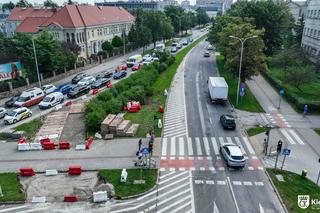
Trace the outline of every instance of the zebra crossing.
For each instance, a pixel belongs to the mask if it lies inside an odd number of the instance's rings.
[[[210,180],[206,179],[206,180],[199,179],[195,179],[194,182],[197,185],[217,185],[224,186],[228,185],[225,183],[228,181],[224,180]],[[260,181],[231,181],[231,184],[235,186],[264,186],[264,182]]]
[[[280,131],[282,134],[287,140],[291,145],[305,145],[305,144],[301,138],[299,136],[294,130],[295,129],[287,128],[280,128]]]
[[[110,204],[109,213],[136,212],[160,212],[158,213],[167,212],[191,212],[194,207],[193,198],[192,183],[192,179],[190,171],[177,172],[173,171],[171,172],[160,172],[159,181],[156,188],[152,191],[146,194],[135,199],[131,199],[127,201],[116,201]]]
[[[204,138],[197,137],[193,138],[187,137],[170,137],[168,138],[163,138],[161,152],[161,160],[165,160],[169,159],[173,160],[178,159],[182,160],[185,159],[193,159],[196,157],[202,159],[204,158],[210,160],[214,156],[219,157],[220,153],[219,148],[222,144],[231,143],[239,146],[245,156],[249,156],[254,159],[257,159],[256,154],[247,137],[202,137]]]

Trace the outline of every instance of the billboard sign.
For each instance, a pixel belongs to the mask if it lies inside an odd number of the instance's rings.
[[[8,80],[17,78],[22,76],[22,67],[20,62],[11,62],[13,63],[1,64],[0,65],[0,81]]]

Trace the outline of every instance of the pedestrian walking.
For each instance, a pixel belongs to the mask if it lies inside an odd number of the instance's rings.
[[[138,151],[140,151],[142,144],[142,139],[140,139],[138,143]]]

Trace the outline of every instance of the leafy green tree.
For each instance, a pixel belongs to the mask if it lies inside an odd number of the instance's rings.
[[[166,19],[162,24],[162,37],[165,39],[169,39],[173,37],[174,35],[174,29],[172,25],[170,20],[168,19]],[[150,34],[151,36],[151,31]]]
[[[43,3],[45,7],[57,8],[58,6],[59,5],[51,0],[45,0],[47,1],[43,1],[45,2]]]
[[[295,36],[295,40],[298,46],[300,46],[302,39],[305,22],[303,14],[300,19],[299,17],[298,23],[295,23],[294,28]]]
[[[277,1],[269,0],[261,1],[255,0],[251,1],[245,0],[235,2],[229,13],[232,16],[238,16],[242,18],[250,17],[254,18],[255,24],[258,29],[264,29],[265,31],[263,38],[264,42],[266,46],[264,52],[269,56],[271,55],[281,48],[285,39],[288,33],[293,27],[294,20],[286,2],[282,1]]]
[[[124,44],[123,43],[122,39],[118,36],[114,36],[112,40],[112,46],[116,47],[120,47]]]
[[[106,41],[102,43],[102,48],[103,50],[108,52],[110,55],[113,51],[113,47],[112,44],[108,41]]]
[[[68,5],[73,5],[75,3],[71,0],[68,0],[68,4],[67,2]]]
[[[148,45],[149,45],[152,40],[152,33],[150,29],[144,26],[142,26],[138,32],[138,36],[139,40],[138,42],[139,46],[142,46],[143,47],[143,51],[144,51],[144,47]]]
[[[203,8],[199,8],[197,11],[197,15],[198,23],[200,26],[203,25],[207,24],[210,20],[210,19],[206,12]]]
[[[2,5],[2,9],[7,9],[11,10],[14,9],[15,5],[14,3],[10,1],[9,3],[5,3]]]
[[[184,12],[183,8],[171,5],[165,7],[164,11],[166,15],[166,16],[170,18],[173,26],[174,27],[174,31],[175,33],[179,33],[181,27],[180,24],[180,22],[182,26],[182,23],[179,21],[182,21],[182,17],[184,13]]]
[[[16,3],[16,7],[32,7],[32,3],[31,5],[27,0],[20,0]]]
[[[291,66],[287,68],[285,76],[286,76],[284,81],[292,85],[298,89],[299,91],[303,92],[302,88],[300,87],[303,85],[313,81],[316,77],[316,72],[315,67],[311,65],[306,65],[302,64],[299,66]]]
[[[162,30],[163,22],[162,22],[165,17],[163,13],[161,12],[147,12],[149,13],[145,13],[143,17],[143,25],[148,28],[150,29],[152,37],[152,39],[151,39],[154,44],[154,48],[156,44],[156,41],[160,40],[162,37]]]

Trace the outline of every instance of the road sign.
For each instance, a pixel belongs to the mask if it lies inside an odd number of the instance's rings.
[[[307,113],[308,109],[308,105],[304,105],[304,113]]]
[[[285,90],[284,89],[280,89],[279,93],[280,93],[281,96],[283,96],[285,92]]]
[[[283,149],[283,150],[282,154],[288,156],[290,155],[291,151],[290,149]]]
[[[145,148],[141,149],[140,153],[145,155],[148,154],[149,154],[149,149],[148,148]]]

